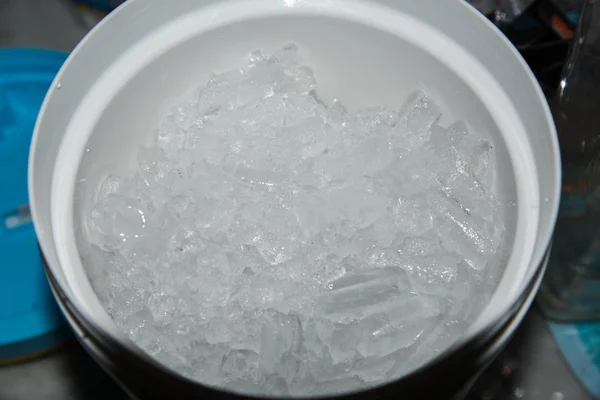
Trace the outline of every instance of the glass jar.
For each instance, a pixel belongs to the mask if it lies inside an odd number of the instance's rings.
[[[548,318],[563,321],[571,321],[600,319],[600,0],[587,0],[584,5],[579,24],[563,74],[557,95],[553,102],[552,107],[559,138],[563,167],[562,196],[552,249],[546,275],[538,296],[538,302]]]

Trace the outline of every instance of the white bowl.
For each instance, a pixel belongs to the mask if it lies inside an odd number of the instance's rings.
[[[54,285],[83,319],[137,357],[144,358],[114,324],[100,304],[83,268],[74,236],[81,215],[90,208],[102,177],[111,172],[123,173],[130,169],[133,150],[149,136],[161,118],[186,92],[207,80],[209,73],[233,68],[247,53],[258,48],[271,52],[291,42],[297,44],[316,76],[321,97],[338,97],[351,108],[398,104],[416,89],[423,89],[440,102],[447,121],[466,120],[473,130],[490,138],[495,145],[498,163],[497,192],[506,206],[507,240],[497,266],[505,271],[491,301],[452,353],[476,343],[490,345],[486,335],[499,331],[536,287],[531,282],[540,270],[556,218],[560,177],[560,160],[552,118],[536,80],[513,46],[483,17],[461,0],[230,0],[180,0],[169,2],[158,0],[129,0],[99,24],[80,44],[65,63],[45,101],[36,126],[30,158],[30,200],[36,230]]]

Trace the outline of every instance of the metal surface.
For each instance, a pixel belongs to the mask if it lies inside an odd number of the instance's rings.
[[[540,316],[534,310],[528,316],[512,342],[499,358],[478,381],[468,399],[560,399],[591,399],[568,371]],[[73,343],[41,359],[27,363],[9,367],[0,368],[0,399],[28,400],[43,399],[118,399],[127,397],[118,387],[77,344]],[[46,0],[42,2],[34,0],[0,0],[0,45],[22,45],[46,47],[69,50],[89,28],[85,21],[75,14],[65,0]]]
[[[536,307],[532,308],[515,335],[504,351],[492,365],[479,379],[467,400],[493,400],[516,399],[541,400],[584,400],[593,399],[583,388],[573,375],[566,365],[540,313]]]

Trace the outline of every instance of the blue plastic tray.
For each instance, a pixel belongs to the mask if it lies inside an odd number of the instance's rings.
[[[0,49],[0,365],[46,352],[69,338],[69,331],[55,302],[47,282],[39,252],[36,238],[29,214],[27,183],[27,168],[29,147],[36,118],[45,95],[55,76],[67,57],[65,53],[45,50],[16,48],[12,49]]]
[[[594,397],[600,399],[600,322],[592,322],[572,324],[563,324],[548,322],[550,329],[567,363],[571,368],[573,372],[581,382]]]

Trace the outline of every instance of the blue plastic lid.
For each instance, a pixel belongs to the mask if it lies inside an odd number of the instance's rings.
[[[0,49],[0,364],[43,353],[55,347],[69,337],[66,324],[54,300],[45,275],[28,206],[27,171],[29,148],[37,115],[46,93],[57,73],[68,55],[60,52],[36,49]]]

